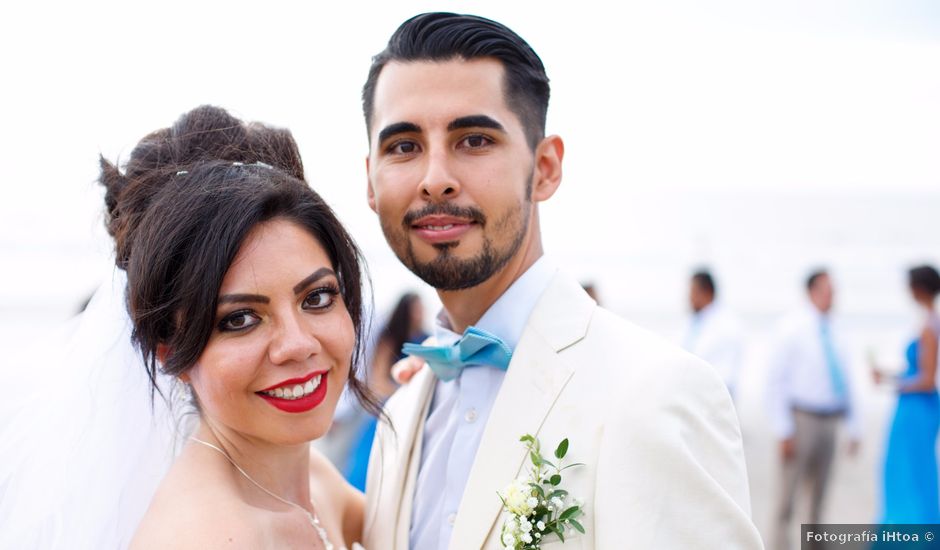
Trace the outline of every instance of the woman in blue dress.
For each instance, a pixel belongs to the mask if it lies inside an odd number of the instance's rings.
[[[936,446],[940,417],[940,398],[937,393],[936,376],[938,361],[938,336],[940,332],[940,319],[935,308],[935,300],[940,291],[940,275],[932,266],[920,266],[909,270],[910,289],[914,299],[926,312],[926,318],[919,336],[910,343],[906,350],[907,370],[897,381],[898,400],[889,435],[885,460],[883,498],[882,523],[940,523],[940,496],[938,492],[938,470]],[[875,375],[876,382],[885,381],[887,377],[876,370]]]

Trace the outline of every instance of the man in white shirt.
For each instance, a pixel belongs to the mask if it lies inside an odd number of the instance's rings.
[[[831,279],[826,271],[818,270],[809,275],[806,284],[809,301],[808,307],[784,319],[779,328],[771,361],[767,401],[773,429],[778,438],[782,468],[773,548],[781,550],[790,548],[789,532],[796,490],[806,479],[812,483],[809,523],[818,523],[835,450],[837,425],[844,418],[851,439],[850,455],[857,451],[860,428],[857,405],[853,399],[852,380],[846,348],[832,317],[833,289]]]
[[[717,290],[713,276],[706,270],[701,270],[694,273],[690,282],[689,302],[693,313],[683,339],[683,348],[710,364],[718,371],[733,398],[740,367],[742,339],[740,326],[735,317],[716,301]]]
[[[435,345],[420,347],[430,363],[390,399],[385,409],[393,424],[379,425],[369,467],[364,541],[366,548],[388,550],[496,549],[507,543],[501,528],[510,517],[497,494],[524,472],[529,456],[519,437],[529,433],[541,440],[547,456],[563,438],[571,443],[564,463],[583,463],[564,472],[562,488],[582,500],[579,529],[537,538],[543,548],[761,548],[759,537],[749,517],[749,497],[739,428],[731,402],[718,376],[693,357],[598,307],[576,282],[543,257],[538,203],[551,198],[561,181],[564,146],[560,137],[544,135],[549,86],[541,60],[520,37],[499,23],[473,16],[430,12],[404,22],[374,61],[362,94],[369,138],[368,199],[394,252],[410,270],[437,289],[444,308],[439,317]],[[540,527],[529,525],[528,537]]]

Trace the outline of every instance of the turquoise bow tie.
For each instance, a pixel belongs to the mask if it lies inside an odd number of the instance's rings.
[[[409,343],[405,343],[402,349],[403,353],[424,359],[438,378],[445,382],[455,379],[465,367],[482,366],[491,366],[506,371],[512,356],[512,351],[499,337],[472,326],[467,328],[463,335],[455,344],[448,346],[428,346]]]

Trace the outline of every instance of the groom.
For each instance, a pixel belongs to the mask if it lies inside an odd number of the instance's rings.
[[[538,205],[553,196],[561,181],[564,146],[560,137],[543,135],[550,87],[541,60],[524,40],[501,24],[474,16],[430,12],[404,22],[373,62],[362,95],[369,137],[368,198],[391,248],[408,268],[437,290],[444,307],[435,330],[436,346],[454,346],[470,326],[498,338],[484,364],[441,363],[421,370],[386,406],[393,426],[380,425],[373,448],[367,485],[366,548],[381,550],[501,549],[500,528],[508,516],[497,493],[524,472],[528,457],[519,437],[529,432],[541,440],[547,456],[564,437],[571,441],[565,463],[584,463],[565,472],[562,487],[583,501],[583,534],[571,531],[562,544],[554,534],[542,539],[542,548],[586,549],[657,548],[761,548],[761,542],[749,516],[748,488],[738,422],[727,392],[716,372],[666,342],[598,307],[574,280],[543,256]]]

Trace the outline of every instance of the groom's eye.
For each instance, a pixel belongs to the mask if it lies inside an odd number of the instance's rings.
[[[399,141],[392,144],[387,150],[391,154],[410,154],[418,152],[418,146],[415,142],[409,141]]]
[[[460,146],[470,149],[479,149],[485,147],[494,143],[492,139],[484,135],[478,134],[474,134],[461,139]]]

